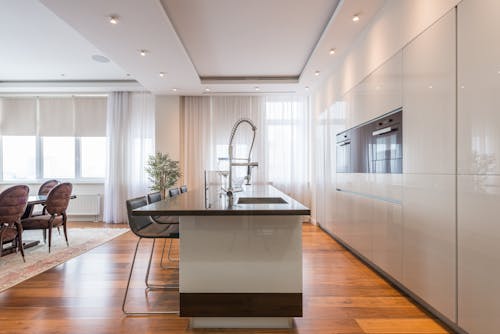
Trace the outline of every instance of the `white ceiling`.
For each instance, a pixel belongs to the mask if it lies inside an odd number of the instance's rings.
[[[257,0],[249,1],[221,0],[72,0],[0,0],[0,42],[4,51],[0,53],[0,92],[20,84],[10,80],[59,80],[58,86],[63,88],[67,80],[81,80],[97,82],[96,87],[111,79],[110,86],[127,89],[128,82],[119,80],[136,79],[141,85],[155,93],[182,95],[215,94],[245,94],[290,92],[304,93],[306,86],[312,87],[333,68],[358,35],[383,4],[383,0]],[[102,54],[113,61],[103,64],[90,60],[93,54]],[[120,16],[116,26],[109,23],[108,19],[111,14]],[[355,23],[351,20],[354,14],[360,14],[361,21]],[[141,48],[148,51],[145,57],[138,55]],[[335,56],[329,55],[330,48],[337,48]],[[313,74],[316,70],[322,71],[319,78]],[[160,71],[166,73],[164,77],[159,76]]]
[[[0,43],[2,51],[0,55],[0,81],[49,80],[124,80],[129,79],[124,70],[112,62],[106,63],[100,63],[91,59],[92,55],[103,55],[103,53],[36,0],[0,0]]]
[[[256,0],[250,1],[216,0],[207,1],[191,0],[161,0],[166,12],[189,55],[200,77],[293,77],[298,78],[329,20],[338,4],[338,0],[317,0],[313,1],[295,0]]]

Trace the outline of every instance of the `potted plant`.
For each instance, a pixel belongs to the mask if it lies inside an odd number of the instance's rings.
[[[177,181],[182,175],[180,171],[179,162],[171,159],[167,153],[156,152],[158,153],[149,156],[145,170],[149,177],[149,179],[152,184],[150,188],[153,191],[160,191],[163,195],[164,199],[166,196],[166,191],[171,187],[176,184]]]

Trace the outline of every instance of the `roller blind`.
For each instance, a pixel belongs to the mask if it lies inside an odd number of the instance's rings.
[[[74,136],[75,132],[74,123],[74,116],[73,97],[51,97],[49,98],[39,98],[39,117],[38,130],[40,136]]]
[[[107,101],[106,97],[74,97],[75,115],[75,136],[80,137],[102,137],[106,136],[106,115]]]
[[[36,97],[31,97],[29,98],[0,98],[0,135],[6,135],[19,136],[28,135],[32,136],[36,135]]]

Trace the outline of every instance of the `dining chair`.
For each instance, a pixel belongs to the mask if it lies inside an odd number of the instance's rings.
[[[21,220],[22,225],[24,230],[35,230],[40,229],[46,231],[48,230],[48,249],[50,254],[52,242],[52,228],[62,226],[63,228],[66,243],[69,247],[67,232],[67,218],[66,211],[71,197],[72,189],[72,183],[60,183],[53,188],[48,194],[45,204],[47,214],[39,216],[33,216]],[[46,232],[44,232],[45,237]]]
[[[40,186],[37,194],[40,195],[47,195],[53,187],[60,183],[58,182],[60,181],[53,179],[45,181],[41,186]],[[36,216],[45,215],[46,213],[45,205],[42,205],[42,210],[34,211],[35,206],[39,206],[37,205],[32,205],[28,204],[22,218],[27,218],[31,216]],[[45,241],[45,236],[44,239]]]
[[[150,218],[155,222],[161,224],[179,224],[179,216],[151,216]],[[162,200],[162,196],[160,192],[155,192],[147,195],[148,201],[149,204],[161,201]],[[164,266],[164,260],[165,250],[167,241],[166,238],[164,243],[160,262],[160,266],[165,269],[169,269],[173,267]],[[170,241],[167,257],[169,261],[178,262],[179,258],[175,259],[171,257],[171,252],[174,238],[171,238]]]
[[[180,193],[180,192],[179,188],[173,188],[169,189],[169,196],[172,197],[178,196]]]
[[[148,204],[147,201],[146,196],[143,196],[127,200],[126,203],[129,226],[131,230],[138,238],[133,257],[122,306],[122,310],[124,314],[129,315],[167,314],[173,314],[178,313],[178,310],[174,311],[153,311],[131,312],[127,311],[126,306],[127,298],[131,279],[140,243],[143,239],[153,239],[148,265],[145,278],[146,291],[155,290],[178,290],[180,286],[171,284],[157,285],[153,285],[149,283],[149,276],[156,239],[179,238],[179,228],[178,224],[160,224],[155,222],[148,216],[135,216],[131,214],[133,210]]]
[[[180,188],[180,192],[182,193],[186,193],[188,190],[187,185],[182,185]]]
[[[22,226],[20,221],[21,217],[24,213],[29,194],[29,187],[25,185],[17,185],[9,188],[0,193],[0,256],[3,256],[3,244],[11,242],[13,247],[17,247],[17,250],[21,253],[24,263],[25,261],[24,249],[22,239]]]

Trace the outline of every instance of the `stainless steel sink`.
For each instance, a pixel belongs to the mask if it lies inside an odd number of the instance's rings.
[[[238,200],[237,204],[287,204],[287,203],[283,198],[279,197],[239,197]]]

